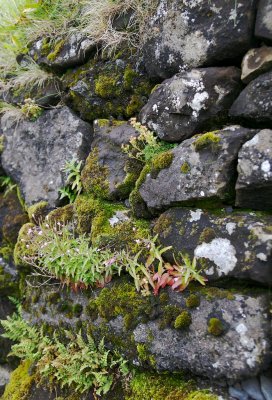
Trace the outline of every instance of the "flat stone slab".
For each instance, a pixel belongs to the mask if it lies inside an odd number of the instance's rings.
[[[202,268],[209,281],[214,281],[226,277],[230,278],[249,279],[267,285],[272,285],[272,215],[237,211],[230,213],[218,210],[212,211],[198,209],[174,208],[167,211],[160,216],[154,228],[155,233],[159,233],[159,239],[163,246],[172,246],[177,257],[179,252],[188,254],[192,260],[194,256],[198,259],[198,266]],[[169,253],[169,260],[173,261],[171,254]]]
[[[242,63],[242,74],[241,78],[244,83],[248,83],[252,80],[256,78],[263,73],[268,72],[272,67],[272,47],[262,46],[264,47],[249,50],[248,52],[244,57]]]

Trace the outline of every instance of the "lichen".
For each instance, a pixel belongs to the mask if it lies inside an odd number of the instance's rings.
[[[176,318],[174,324],[174,328],[179,330],[184,329],[190,326],[192,319],[191,314],[187,311],[182,311]]]
[[[213,132],[208,132],[197,137],[193,144],[195,148],[196,151],[200,151],[205,148],[210,147],[212,151],[216,150],[217,149],[220,142],[220,136],[219,136],[215,133],[219,131],[215,131]]]
[[[29,392],[31,387],[35,380],[35,375],[30,375],[29,370],[31,366],[31,361],[24,361],[12,372],[10,380],[1,399],[4,400],[27,400],[29,397]]]
[[[221,320],[217,318],[210,318],[208,322],[208,331],[211,335],[215,336],[219,336],[223,334],[224,330],[224,328],[223,324]]]

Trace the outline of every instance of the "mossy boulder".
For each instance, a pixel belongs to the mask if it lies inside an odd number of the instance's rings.
[[[94,120],[94,138],[92,144],[92,150],[87,159],[81,175],[82,183],[85,191],[103,199],[110,200],[119,199],[127,199],[139,175],[142,164],[136,160],[132,160],[122,151],[122,146],[128,144],[131,137],[137,137],[139,133],[128,123],[124,121],[108,120]]]
[[[69,91],[65,101],[73,109],[85,120],[92,121],[98,118],[121,117],[125,119],[137,114],[147,100],[153,85],[149,81],[141,70],[136,67],[137,57],[131,55],[130,51],[123,51],[117,55],[115,59],[103,59],[99,58],[92,60],[83,66],[68,72],[64,75],[63,82],[68,87]]]

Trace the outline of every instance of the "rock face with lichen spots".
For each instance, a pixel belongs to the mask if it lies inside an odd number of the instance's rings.
[[[240,207],[249,208],[260,210],[272,210],[272,130],[265,129],[259,132],[249,141],[244,144],[239,152],[238,165],[238,177],[236,185],[236,205]]]
[[[272,40],[272,5],[270,0],[260,0],[259,2],[257,16],[255,30],[255,35],[260,38],[271,42]]]
[[[249,83],[247,87],[243,90],[233,104],[229,111],[229,115],[237,120],[244,122],[250,123],[255,126],[259,125],[260,126],[270,127],[272,124],[272,71],[266,73],[261,75]]]
[[[63,78],[64,85],[67,85],[68,93],[65,99],[66,104],[78,113],[84,120],[91,121],[100,118],[108,118],[112,117],[120,119],[126,119],[136,114],[143,106],[147,100],[153,86],[145,75],[142,67],[138,63],[138,59],[128,55],[124,52],[119,58],[106,60],[94,59],[83,66],[67,72]]]
[[[197,257],[199,266],[202,266],[209,281],[214,281],[220,278],[229,277],[241,279],[248,279],[268,285],[272,284],[272,272],[271,268],[272,256],[272,215],[262,215],[238,211],[228,213],[217,210],[211,211],[199,209],[173,208],[160,216],[154,228],[155,232],[159,234],[160,242],[165,246],[173,245],[173,251],[177,256],[180,251],[189,254],[190,258]],[[168,259],[173,261],[172,256],[168,253]]]
[[[252,138],[256,131],[236,126],[232,126],[219,131],[196,136],[183,142],[177,147],[172,150],[174,156],[171,164],[168,168],[162,169],[155,178],[151,172],[146,177],[145,181],[140,187],[139,191],[142,198],[146,203],[148,208],[152,211],[156,211],[180,204],[188,205],[203,204],[216,204],[229,201],[233,198],[236,173],[236,164],[239,151],[243,143]]]
[[[128,144],[130,139],[139,135],[139,134],[130,124],[123,121],[94,120],[94,135],[92,143],[92,150],[87,159],[86,164],[82,172],[82,182],[86,191],[99,196],[99,178],[102,180],[100,190],[102,184],[105,189],[100,191],[103,198],[114,199],[127,198],[137,178],[137,174],[131,172],[135,163],[122,151],[122,145]]]
[[[139,118],[142,124],[146,125],[152,130],[156,132],[161,139],[172,142],[181,141],[191,136],[195,133],[216,129],[224,124],[229,108],[242,89],[240,79],[240,69],[233,67],[214,67],[216,68],[194,69],[188,72],[183,72],[178,74],[162,83],[151,95],[148,102],[141,111]]]
[[[85,36],[80,33],[75,33],[70,35],[65,39],[56,40],[54,43],[50,43],[46,37],[39,40],[31,44],[29,51],[29,55],[39,66],[50,68],[57,71],[62,71],[66,69],[80,65],[87,61],[91,54],[96,48],[94,41]]]
[[[260,75],[272,69],[272,47],[262,46],[264,47],[249,50],[247,54],[244,57],[242,63],[242,74],[241,79],[244,83],[248,83],[252,80],[256,78]]]
[[[62,169],[67,161],[74,159],[78,161],[85,159],[88,153],[92,136],[90,125],[80,119],[66,107],[43,112],[45,113],[35,122],[26,121],[26,120],[17,123],[13,118],[4,116],[1,121],[2,128],[5,140],[2,156],[2,163],[5,171],[19,186],[23,196],[28,206],[40,201],[47,201],[52,208],[58,204],[59,195],[58,190],[66,185],[66,176]]]
[[[255,11],[255,0],[240,0],[237,9],[234,1],[220,0],[210,2],[206,0],[176,0],[169,2],[165,0],[160,0],[156,11],[149,22],[145,33],[144,50],[144,57],[146,69],[151,77],[168,78],[182,69],[189,69],[202,66],[216,65],[220,62],[240,57],[250,48],[253,38]]]
[[[26,296],[24,316],[33,323],[40,325],[44,323],[59,330],[59,327],[73,329],[80,324],[83,332],[90,329],[97,341],[101,341],[101,336],[105,336],[105,344],[111,349],[115,349],[136,366],[163,371],[186,371],[209,378],[233,381],[256,375],[268,365],[272,358],[270,340],[269,296],[262,291],[258,294],[237,293],[215,288],[198,288],[194,287],[190,289],[198,298],[198,305],[190,309],[188,299],[190,294],[189,290],[178,294],[170,289],[165,293],[166,298],[154,297],[144,297],[137,293],[133,284],[116,280],[110,286],[102,290],[96,290],[91,293],[83,292],[78,294],[65,291],[60,292],[51,287],[40,290],[37,302],[29,309],[27,305],[33,295],[33,289]],[[185,325],[180,324],[174,328],[176,319],[184,310],[190,317]],[[211,319],[219,324],[220,330],[211,328]],[[80,312],[73,312],[74,304]]]

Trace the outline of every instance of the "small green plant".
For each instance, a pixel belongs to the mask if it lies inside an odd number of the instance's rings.
[[[3,189],[4,187],[4,196],[5,196],[9,193],[18,186],[13,182],[11,178],[7,176],[0,176],[0,185]]]
[[[32,121],[34,121],[42,114],[43,110],[43,109],[34,102],[36,101],[30,98],[28,98],[24,100],[24,104],[21,107],[22,112],[25,117]]]
[[[18,343],[13,344],[10,355],[33,362],[38,373],[43,378],[49,378],[52,382],[52,379],[64,386],[72,386],[76,392],[83,393],[93,388],[96,394],[100,395],[107,393],[110,389],[116,376],[129,374],[128,368],[125,360],[116,353],[112,353],[105,348],[103,338],[97,347],[92,337],[88,334],[84,339],[81,333],[75,334],[68,331],[64,331],[66,343],[62,343],[56,330],[50,338],[44,334],[43,329],[31,325],[22,318],[22,310],[20,305],[17,312],[0,323],[6,332],[2,336]]]
[[[59,190],[60,196],[61,194],[60,199],[63,199],[67,197],[69,201],[69,203],[73,203],[78,195],[81,193],[83,188],[81,180],[81,173],[82,161],[78,162],[74,159],[73,158],[70,162],[66,162],[65,167],[64,165],[63,171],[67,173],[68,174],[67,181],[67,185]]]

